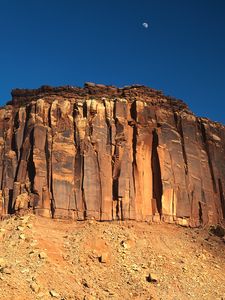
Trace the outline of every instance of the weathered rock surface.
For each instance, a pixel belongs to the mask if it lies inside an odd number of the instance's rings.
[[[182,101],[165,96],[159,91],[139,85],[121,88],[88,83],[82,88],[68,86],[56,88],[45,86],[35,90],[23,90],[17,89],[12,91],[12,101],[0,110],[0,216],[32,208],[40,215],[57,218],[88,219],[93,218],[97,220],[132,219],[136,220],[159,221],[193,226],[220,223],[225,217],[225,126],[207,119],[196,117]]]

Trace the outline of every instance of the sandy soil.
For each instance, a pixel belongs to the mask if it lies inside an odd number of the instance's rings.
[[[87,300],[100,299],[138,299],[171,300],[200,299],[225,300],[225,246],[224,239],[211,234],[209,230],[185,228],[167,224],[149,224],[141,222],[118,222],[102,223],[93,221],[79,222],[60,221],[43,218],[32,215],[20,217],[14,217],[0,222],[0,300],[65,299],[83,299]]]

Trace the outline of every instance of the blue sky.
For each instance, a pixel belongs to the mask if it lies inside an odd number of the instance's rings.
[[[120,86],[131,84],[144,84],[164,91],[164,93],[184,100],[197,115],[207,117],[225,124],[225,0],[219,0],[98,0],[94,1],[58,0],[0,0],[0,101],[2,106],[10,97],[11,88],[36,88],[44,84],[56,86],[65,85],[83,86],[84,82],[89,81]],[[149,23],[148,30],[142,26],[143,21]]]

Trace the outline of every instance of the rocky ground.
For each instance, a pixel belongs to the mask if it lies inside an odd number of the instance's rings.
[[[60,221],[42,218],[31,214],[21,217],[14,217],[0,222],[0,300],[53,299],[79,299],[83,300],[104,299],[152,299],[156,300],[183,299],[205,299],[220,300],[225,299],[225,247],[224,238],[216,236],[206,229],[193,229],[164,224],[152,224],[133,222],[118,222],[102,223],[93,221],[79,222]]]

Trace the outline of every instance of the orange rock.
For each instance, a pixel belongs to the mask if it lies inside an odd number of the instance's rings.
[[[219,223],[225,216],[225,164],[225,129],[223,125],[194,115],[182,101],[165,96],[159,91],[139,85],[121,88],[87,83],[84,88],[44,86],[36,90],[12,90],[12,102],[0,109],[0,178],[1,182],[0,205],[0,216],[23,209],[32,208],[40,215],[57,218],[66,218],[75,220],[92,219],[107,221],[132,219],[146,221],[175,223],[185,226],[194,226]]]

